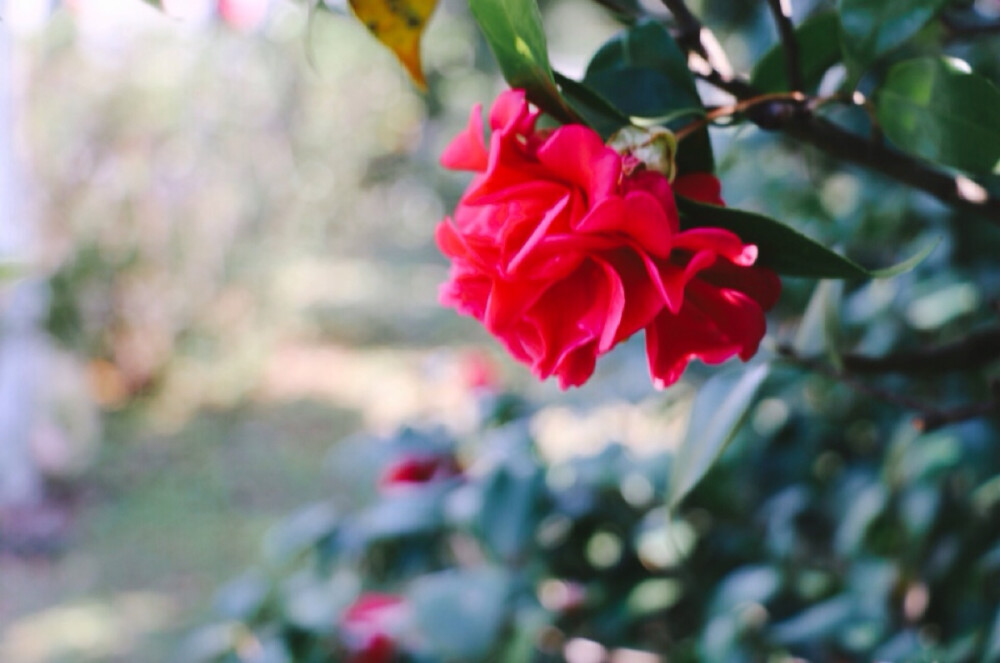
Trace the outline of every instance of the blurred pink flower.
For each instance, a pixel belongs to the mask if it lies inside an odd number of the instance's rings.
[[[238,30],[248,32],[258,29],[264,22],[270,8],[271,0],[218,0],[217,8],[219,16],[229,25]]]

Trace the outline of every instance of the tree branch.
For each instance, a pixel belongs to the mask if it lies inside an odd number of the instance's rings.
[[[768,0],[768,4],[774,17],[781,41],[783,46],[788,83],[792,91],[801,91],[803,87],[802,72],[801,73],[799,47],[791,17],[791,11],[788,0]]]
[[[903,351],[879,357],[848,354],[842,357],[843,366],[849,372],[859,374],[897,373],[924,374],[942,373],[965,370],[986,365],[1000,357],[1000,327],[992,327],[973,332],[959,340],[954,342],[911,351]]]
[[[844,370],[839,370],[820,360],[800,356],[789,346],[779,346],[778,353],[788,362],[849,386],[859,393],[906,410],[916,411],[917,415],[913,422],[914,427],[924,432],[931,431],[949,424],[989,416],[1000,416],[1000,382],[994,381],[991,385],[992,398],[982,402],[945,408],[865,382]]]
[[[732,77],[733,70],[726,54],[714,33],[703,25],[687,6],[685,0],[661,0],[674,17],[679,30],[678,41],[689,53],[694,53],[702,59],[706,71],[714,71],[719,72],[726,77]]]
[[[788,135],[809,144],[838,159],[866,167],[886,175],[891,178],[932,195],[955,209],[975,214],[1000,227],[1000,196],[965,176],[947,174],[919,160],[897,151],[881,143],[864,138],[810,112],[808,107],[793,101],[776,103],[767,115],[749,115],[750,119],[765,129],[779,129]],[[699,74],[705,81],[731,94],[739,100],[745,100],[760,95],[755,88],[741,79],[724,75],[716,70]]]
[[[927,192],[953,208],[979,215],[1000,227],[1000,197],[965,176],[944,173],[916,159],[881,144],[865,139],[822,118],[810,115],[788,125],[784,130],[787,134],[812,145],[837,158],[870,168],[917,189]]]

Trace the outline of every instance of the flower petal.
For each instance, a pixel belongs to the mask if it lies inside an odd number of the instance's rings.
[[[440,161],[445,168],[456,170],[485,171],[488,163],[488,153],[485,143],[481,104],[476,104],[472,109],[467,127],[464,131],[460,133],[451,141],[442,154]]]

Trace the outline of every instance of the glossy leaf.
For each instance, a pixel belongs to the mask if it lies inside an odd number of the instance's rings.
[[[739,371],[719,373],[705,383],[700,389],[693,404],[688,430],[676,456],[671,476],[668,502],[671,507],[676,506],[701,480],[720,456],[735,435],[751,406],[758,391],[769,371],[768,364],[761,364]]]
[[[884,278],[904,273],[917,265],[936,247],[936,243],[930,244],[912,257],[891,267],[869,270],[794,229],[766,216],[741,210],[704,204],[678,197],[677,203],[681,213],[682,227],[721,227],[734,232],[746,242],[755,244],[759,251],[758,264],[764,265],[783,275],[818,278]]]
[[[588,125],[600,134],[605,140],[623,127],[630,123],[629,118],[600,94],[583,83],[571,79],[557,72],[554,72],[555,79],[561,88],[562,94],[577,114],[581,116]]]
[[[825,12],[816,15],[803,22],[795,31],[799,48],[799,64],[802,75],[803,85],[806,91],[816,90],[826,71],[840,60],[841,52],[839,36],[840,22],[836,12]],[[751,79],[751,84],[763,92],[774,92],[790,90],[790,85],[788,81],[784,46],[779,42],[760,59],[754,69]]]
[[[855,82],[868,66],[879,57],[900,46],[922,29],[948,1],[946,0],[840,0],[841,42],[846,64],[852,73],[852,78]]]
[[[419,87],[426,88],[426,81],[422,69],[420,51],[421,37],[437,4],[437,0],[349,0],[350,6],[354,13],[377,39],[394,53]]]
[[[899,63],[892,68],[876,96],[877,116],[888,138],[900,148],[925,158],[975,173],[990,173],[1000,164],[1000,91],[989,79],[971,72],[963,62],[946,58],[920,58]]]
[[[547,43],[538,6],[535,0],[470,0],[470,8],[499,64],[504,77],[511,87],[525,89],[529,100],[545,111],[562,121],[575,121],[579,119],[562,98],[556,85],[548,57]]]
[[[679,115],[695,115],[703,113],[703,106],[685,55],[666,29],[659,23],[643,21],[621,32],[603,45],[589,63],[583,83],[606,99],[624,114],[634,118],[646,118],[667,124]],[[687,138],[676,156],[679,173],[714,171],[714,161],[707,129],[702,129]]]

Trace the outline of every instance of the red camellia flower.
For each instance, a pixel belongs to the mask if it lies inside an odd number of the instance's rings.
[[[398,488],[414,486],[457,476],[461,474],[461,469],[454,457],[447,455],[406,455],[390,464],[383,472],[379,481],[380,487],[385,490],[393,490]]]
[[[765,331],[764,312],[776,302],[781,286],[774,272],[754,265],[758,250],[727,230],[714,228],[681,230],[674,192],[708,203],[722,204],[718,180],[709,174],[691,174],[672,183],[663,174],[632,163],[623,164],[623,157],[604,143],[596,132],[582,125],[566,125],[551,131],[534,128],[539,113],[528,106],[523,91],[511,90],[499,95],[489,115],[490,137],[485,141],[481,107],[474,108],[467,129],[454,139],[441,157],[444,167],[476,172],[452,217],[437,226],[437,245],[452,261],[450,279],[441,289],[441,302],[477,319],[519,360],[531,366],[538,378],[556,375],[562,388],[581,385],[592,375],[597,357],[644,328],[651,375],[659,388],[676,382],[692,357],[714,365],[736,355],[747,361],[754,354]]]
[[[345,612],[341,621],[341,630],[346,645],[351,653],[348,663],[389,663],[392,659],[395,649],[395,642],[393,636],[394,626],[402,619],[406,609],[406,605],[402,597],[390,594],[369,593],[358,598]]]

